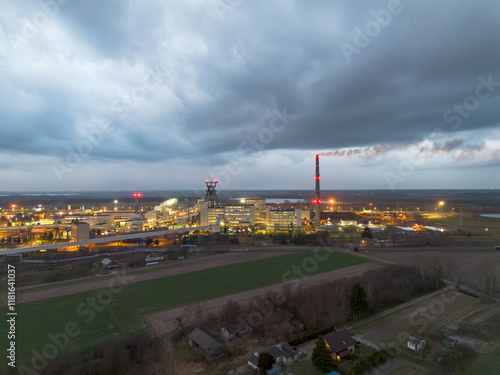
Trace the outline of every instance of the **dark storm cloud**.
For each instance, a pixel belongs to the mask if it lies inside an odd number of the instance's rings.
[[[293,124],[268,147],[305,149],[346,147],[384,142],[402,142],[412,139],[424,139],[439,127],[453,135],[457,123],[444,121],[443,113],[455,104],[463,104],[464,99],[474,94],[480,76],[486,79],[491,74],[494,82],[500,82],[499,65],[500,49],[492,47],[499,45],[498,6],[493,3],[469,4],[418,2],[401,1],[403,9],[359,55],[353,54],[351,64],[346,61],[339,47],[343,41],[354,45],[355,27],[362,29],[371,20],[370,11],[381,11],[387,8],[387,2],[371,2],[365,6],[354,3],[339,11],[336,5],[325,5],[310,23],[300,22],[308,12],[298,8],[284,10],[269,4],[269,14],[277,14],[278,22],[266,22],[268,16],[258,7],[242,6],[238,13],[255,21],[260,13],[261,17],[256,35],[260,36],[258,44],[245,46],[252,52],[242,57],[245,63],[234,73],[221,68],[201,69],[200,75],[217,76],[225,91],[217,93],[199,111],[195,108],[186,113],[186,124],[196,129],[205,121],[209,123],[211,134],[253,122],[253,126],[242,129],[240,139],[266,125],[262,113],[271,108],[287,106],[290,112],[299,115]],[[493,97],[499,98],[497,90],[486,100],[481,102],[480,107],[460,123],[460,130],[487,128],[498,125],[498,113],[493,103]],[[235,101],[255,107],[257,111],[245,117],[219,118],[231,111]],[[230,149],[236,145],[229,143],[226,137],[211,137],[208,133],[207,152]],[[236,29],[233,46],[243,43]],[[335,27],[320,27],[330,23],[337,24],[338,33]],[[287,13],[287,18],[278,16]]]
[[[231,160],[241,143],[269,125],[275,110],[295,114],[294,120],[267,145],[265,149],[336,149],[423,140],[439,128],[452,139],[457,131],[497,128],[500,86],[499,9],[498,2],[413,1],[401,0],[400,9],[364,48],[356,47],[355,35],[376,19],[372,12],[388,11],[388,1],[353,2],[297,1],[243,1],[222,16],[208,2],[72,1],[62,7],[49,25],[27,44],[29,59],[18,66],[16,74],[4,74],[2,79],[0,113],[3,124],[0,130],[0,149],[6,151],[13,150],[65,158],[68,147],[75,147],[86,134],[84,123],[95,117],[111,121],[117,129],[106,135],[87,158],[147,161],[175,159],[181,153],[183,157],[222,163]],[[478,99],[479,107],[454,120],[442,118],[447,109],[456,117],[455,104],[463,105],[466,97],[475,96],[480,77],[487,80],[490,75],[494,84],[485,99]],[[162,74],[155,87],[143,89],[150,73],[159,67]],[[27,92],[39,101],[29,111],[21,104]],[[343,42],[360,50],[347,57],[341,48]],[[15,66],[17,55],[2,53],[2,61]],[[17,30],[4,25],[0,33],[4,36]],[[114,102],[127,109],[119,113],[113,109]],[[14,14],[23,18],[19,5]],[[139,100],[132,97],[139,92],[144,95]],[[29,19],[35,7],[25,15]]]

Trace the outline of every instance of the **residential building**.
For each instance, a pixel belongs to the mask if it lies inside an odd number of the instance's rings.
[[[289,364],[294,362],[298,360],[299,356],[297,351],[293,350],[287,342],[282,342],[280,343],[266,348],[261,352],[266,352],[273,356],[276,364]]]
[[[352,337],[348,331],[344,329],[345,330],[335,331],[323,336],[327,347],[331,350],[333,354],[335,359],[339,362],[349,359],[354,352],[355,348],[356,341]]]

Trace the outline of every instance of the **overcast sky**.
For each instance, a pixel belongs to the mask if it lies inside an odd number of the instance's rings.
[[[314,189],[314,155],[321,152],[321,185],[326,189],[500,188],[500,2],[494,0],[468,1],[390,1],[148,0],[44,0],[40,1],[2,1],[0,9],[0,190],[202,189],[206,178],[221,180],[221,189]]]

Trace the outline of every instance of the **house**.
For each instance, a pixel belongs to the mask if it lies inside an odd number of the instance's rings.
[[[407,341],[407,347],[415,351],[421,351],[425,348],[426,342],[425,340],[421,340],[411,336],[410,335]]]
[[[262,350],[262,353],[267,352],[273,357],[275,364],[289,364],[297,361],[299,357],[298,352],[292,349],[287,342],[281,342],[281,343],[268,347]],[[258,365],[259,353],[255,353],[247,360],[247,364],[254,369],[258,369]],[[268,374],[275,374],[272,372]],[[272,369],[268,371],[272,371]]]
[[[164,258],[161,255],[156,252],[152,252],[145,258],[146,262],[152,262],[161,260]]]
[[[231,340],[243,334],[251,332],[251,328],[247,323],[243,322],[236,322],[220,329],[222,337],[227,338],[225,339]]]
[[[266,348],[261,352],[266,352],[272,355],[274,360],[276,364],[289,364],[297,361],[299,357],[298,352],[292,349],[287,342],[282,342],[280,343]]]
[[[109,270],[114,269],[118,267],[118,265],[109,259],[107,258],[104,258],[101,262],[100,261],[99,268],[105,270]]]
[[[209,362],[224,357],[225,353],[223,345],[214,338],[198,328],[195,328],[189,335],[189,344],[192,348],[197,350],[201,352]]]
[[[345,330],[335,331],[323,336],[327,347],[331,350],[334,355],[336,360],[340,362],[343,360],[349,359],[354,352],[354,346],[356,342],[352,337],[348,331],[344,329]]]

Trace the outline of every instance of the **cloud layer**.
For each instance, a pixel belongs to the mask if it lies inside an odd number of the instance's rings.
[[[145,174],[139,188],[189,188],[236,161],[242,172],[233,174],[228,187],[309,188],[306,175],[300,184],[288,176],[307,172],[311,154],[368,149],[380,160],[376,165],[358,159],[359,168],[374,168],[378,177],[361,185],[346,168],[345,178],[354,182],[342,187],[361,188],[389,188],[384,174],[399,167],[390,154],[402,150],[423,155],[433,166],[454,174],[454,180],[465,178],[464,168],[484,168],[486,178],[471,187],[498,186],[498,158],[500,91],[500,49],[498,45],[500,9],[498,2],[411,1],[329,2],[222,0],[200,1],[114,1],[46,0],[28,4],[0,4],[0,153],[1,190],[24,189],[135,188],[134,176]],[[435,183],[439,171],[422,175],[418,184],[447,188],[446,181]],[[287,170],[281,180],[276,180],[279,168]],[[439,151],[442,157],[436,165],[432,158]],[[424,161],[415,173],[426,170]],[[411,175],[404,182],[413,185]],[[31,184],[35,175],[39,185]]]

